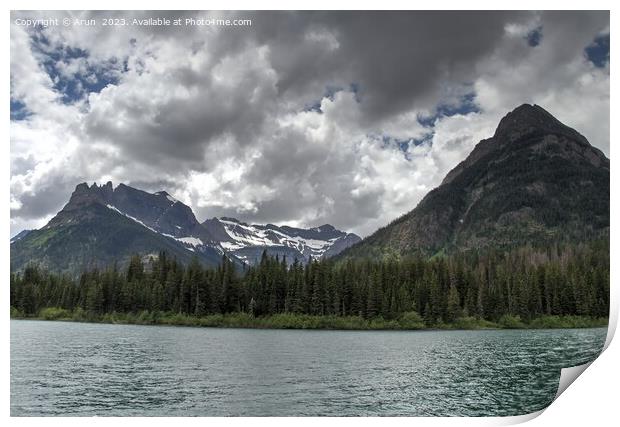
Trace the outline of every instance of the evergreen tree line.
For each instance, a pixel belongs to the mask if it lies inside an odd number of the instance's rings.
[[[12,273],[10,281],[10,304],[26,316],[35,316],[45,307],[57,307],[69,310],[81,309],[94,314],[115,313],[136,313],[144,310],[179,313],[198,316],[243,312],[257,317],[283,313],[393,319],[410,312],[418,312],[426,324],[447,323],[468,316],[494,321],[507,314],[526,320],[545,315],[574,315],[606,317],[609,311],[609,247],[607,241],[584,244],[563,244],[544,249],[525,247],[503,252],[490,251],[483,254],[465,253],[427,259],[419,256],[382,260],[314,260],[305,265],[296,260],[290,264],[285,258],[271,257],[264,253],[259,264],[241,270],[225,257],[218,268],[205,269],[196,258],[186,267],[163,252],[145,263],[136,254],[124,270],[114,266],[108,269],[83,272],[77,279],[48,272],[35,266],[30,266],[20,273]]]

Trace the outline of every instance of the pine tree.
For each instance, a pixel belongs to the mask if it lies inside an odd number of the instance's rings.
[[[461,317],[462,313],[460,302],[460,298],[456,285],[451,285],[449,291],[447,305],[447,315],[445,320],[448,322],[454,322],[457,318]]]

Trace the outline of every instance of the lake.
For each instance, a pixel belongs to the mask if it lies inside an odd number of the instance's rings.
[[[602,350],[607,329],[444,331],[339,331],[227,329],[100,324],[20,320],[11,320],[11,416],[378,416],[456,416],[519,415],[543,409],[555,397],[561,368],[590,362]]]

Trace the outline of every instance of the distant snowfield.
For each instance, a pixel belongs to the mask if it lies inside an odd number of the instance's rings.
[[[308,254],[315,258],[320,258],[338,240],[346,237],[346,233],[342,236],[324,240],[310,239],[299,236],[292,236],[271,228],[267,229],[257,227],[253,225],[241,224],[237,222],[223,219],[218,219],[224,226],[226,232],[234,242],[220,242],[221,246],[228,251],[235,251],[249,247],[284,246],[295,249],[304,255]],[[316,231],[321,232],[320,227]]]

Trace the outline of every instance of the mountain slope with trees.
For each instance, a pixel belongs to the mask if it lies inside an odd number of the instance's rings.
[[[576,131],[564,125],[539,106],[525,104],[517,108],[502,119],[493,137],[480,142],[468,157],[451,171],[439,186],[427,194],[415,209],[340,254],[340,258],[373,257],[393,254],[400,255],[418,252],[427,255],[461,250],[516,247],[524,244],[544,245],[559,241],[576,242],[604,237],[609,231],[609,180],[610,162],[601,151],[591,146],[585,138]]]
[[[124,266],[134,254],[157,256],[159,251],[165,251],[187,264],[195,255],[206,265],[216,266],[220,261],[223,251],[209,245],[211,237],[196,219],[189,207],[173,199],[166,192],[152,194],[121,184],[115,188],[110,181],[103,186],[79,184],[62,210],[41,229],[31,231],[23,237],[11,243],[11,271],[22,270],[29,264],[36,264],[53,271],[75,274],[90,268],[104,268],[116,262]]]

